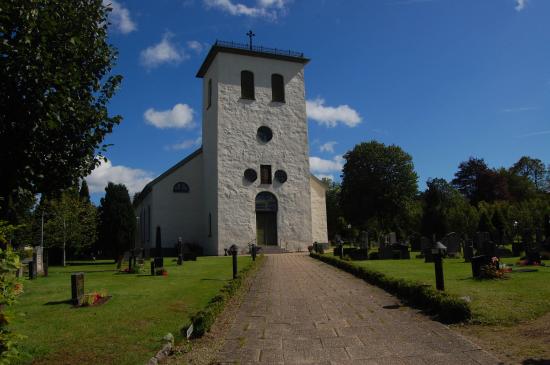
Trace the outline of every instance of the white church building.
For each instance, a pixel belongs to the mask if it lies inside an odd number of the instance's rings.
[[[174,248],[180,236],[184,242],[201,246],[206,255],[220,255],[234,243],[244,252],[250,242],[263,246],[272,246],[289,251],[304,251],[314,242],[328,242],[325,198],[326,186],[309,172],[308,129],[305,98],[304,67],[309,61],[303,54],[218,41],[210,50],[196,76],[203,80],[202,133],[202,147],[189,155],[145,186],[136,203],[136,214],[139,218],[139,244],[144,248],[155,248],[157,227],[160,227],[163,250]]]

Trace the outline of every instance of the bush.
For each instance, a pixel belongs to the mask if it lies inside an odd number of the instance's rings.
[[[191,322],[193,325],[193,337],[202,337],[205,333],[209,331],[219,313],[221,313],[225,305],[231,297],[233,297],[250,273],[256,270],[259,265],[263,262],[264,256],[260,254],[252,264],[240,270],[236,278],[230,281],[222,287],[219,294],[212,298],[204,309],[191,316]]]
[[[390,277],[378,271],[358,266],[331,256],[322,256],[311,252],[310,256],[333,266],[337,267],[389,292],[410,305],[422,309],[428,313],[436,315],[441,322],[450,323],[455,323],[465,321],[471,319],[471,308],[467,302],[455,296],[444,292],[438,291],[431,286],[418,282]]]
[[[10,225],[0,220],[0,245],[6,247],[5,249],[0,249],[0,364],[9,364],[18,359],[20,354],[17,348],[17,341],[22,339],[23,337],[12,332],[9,327],[10,318],[14,317],[6,309],[15,302],[18,295],[22,293],[23,289],[22,285],[16,277],[16,272],[20,266],[19,255],[11,249],[7,242],[7,237],[15,231],[16,227]]]

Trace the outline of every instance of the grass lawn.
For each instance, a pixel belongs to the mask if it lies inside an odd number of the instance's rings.
[[[485,280],[481,281],[472,279],[471,264],[465,263],[463,259],[444,259],[444,266],[445,288],[447,292],[463,297],[466,296],[470,297],[473,314],[473,323],[511,325],[527,320],[535,319],[550,311],[550,266],[542,267],[535,267],[539,272],[512,273],[508,274],[508,279],[502,280]],[[409,260],[377,260],[353,261],[358,265],[367,267],[397,278],[403,278],[423,282],[435,286],[434,263],[424,263],[424,259],[411,259]],[[519,258],[503,258],[503,263],[512,264],[517,262]],[[417,254],[413,253],[413,257]]]
[[[143,364],[160,349],[162,337],[169,332],[181,340],[180,330],[188,321],[190,315],[205,306],[208,302],[232,276],[231,257],[199,257],[196,262],[184,262],[184,266],[179,266],[170,258],[164,258],[168,276],[151,276],[147,274],[120,274],[113,263],[59,267],[50,267],[48,278],[41,277],[33,281],[25,280],[23,293],[13,308],[15,314],[13,330],[28,337],[22,343],[22,350],[28,354],[22,364]],[[85,292],[104,290],[114,297],[104,305],[93,307],[74,308],[66,301],[71,298],[70,272],[85,272]],[[238,257],[239,270],[252,261],[249,256]],[[149,268],[148,261],[144,267]]]

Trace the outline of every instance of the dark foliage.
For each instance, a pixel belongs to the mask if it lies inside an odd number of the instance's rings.
[[[5,0],[0,7],[0,143],[2,150],[0,157],[0,216],[10,218],[22,192],[49,194],[70,187],[80,177],[85,176],[95,167],[106,146],[102,144],[105,137],[120,120],[120,116],[108,116],[107,105],[121,81],[121,76],[108,76],[116,60],[116,50],[107,43],[108,9],[102,5],[102,0]]]
[[[99,236],[98,249],[103,257],[110,257],[116,260],[127,250],[131,249],[134,245],[135,234],[136,230],[136,219],[127,188],[122,184],[114,184],[110,182],[105,189],[106,193],[104,198],[101,199],[99,210],[100,223],[99,224]]]

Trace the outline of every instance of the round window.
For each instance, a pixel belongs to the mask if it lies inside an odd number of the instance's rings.
[[[275,178],[278,182],[283,183],[285,183],[287,180],[287,175],[285,171],[281,170],[277,170],[275,173]]]
[[[254,182],[257,178],[257,174],[255,170],[248,168],[250,169],[246,169],[244,173],[244,177],[250,182]]]
[[[262,126],[258,128],[257,135],[258,138],[261,142],[266,143],[270,141],[272,139],[273,135],[272,131],[269,127],[263,126]]]

